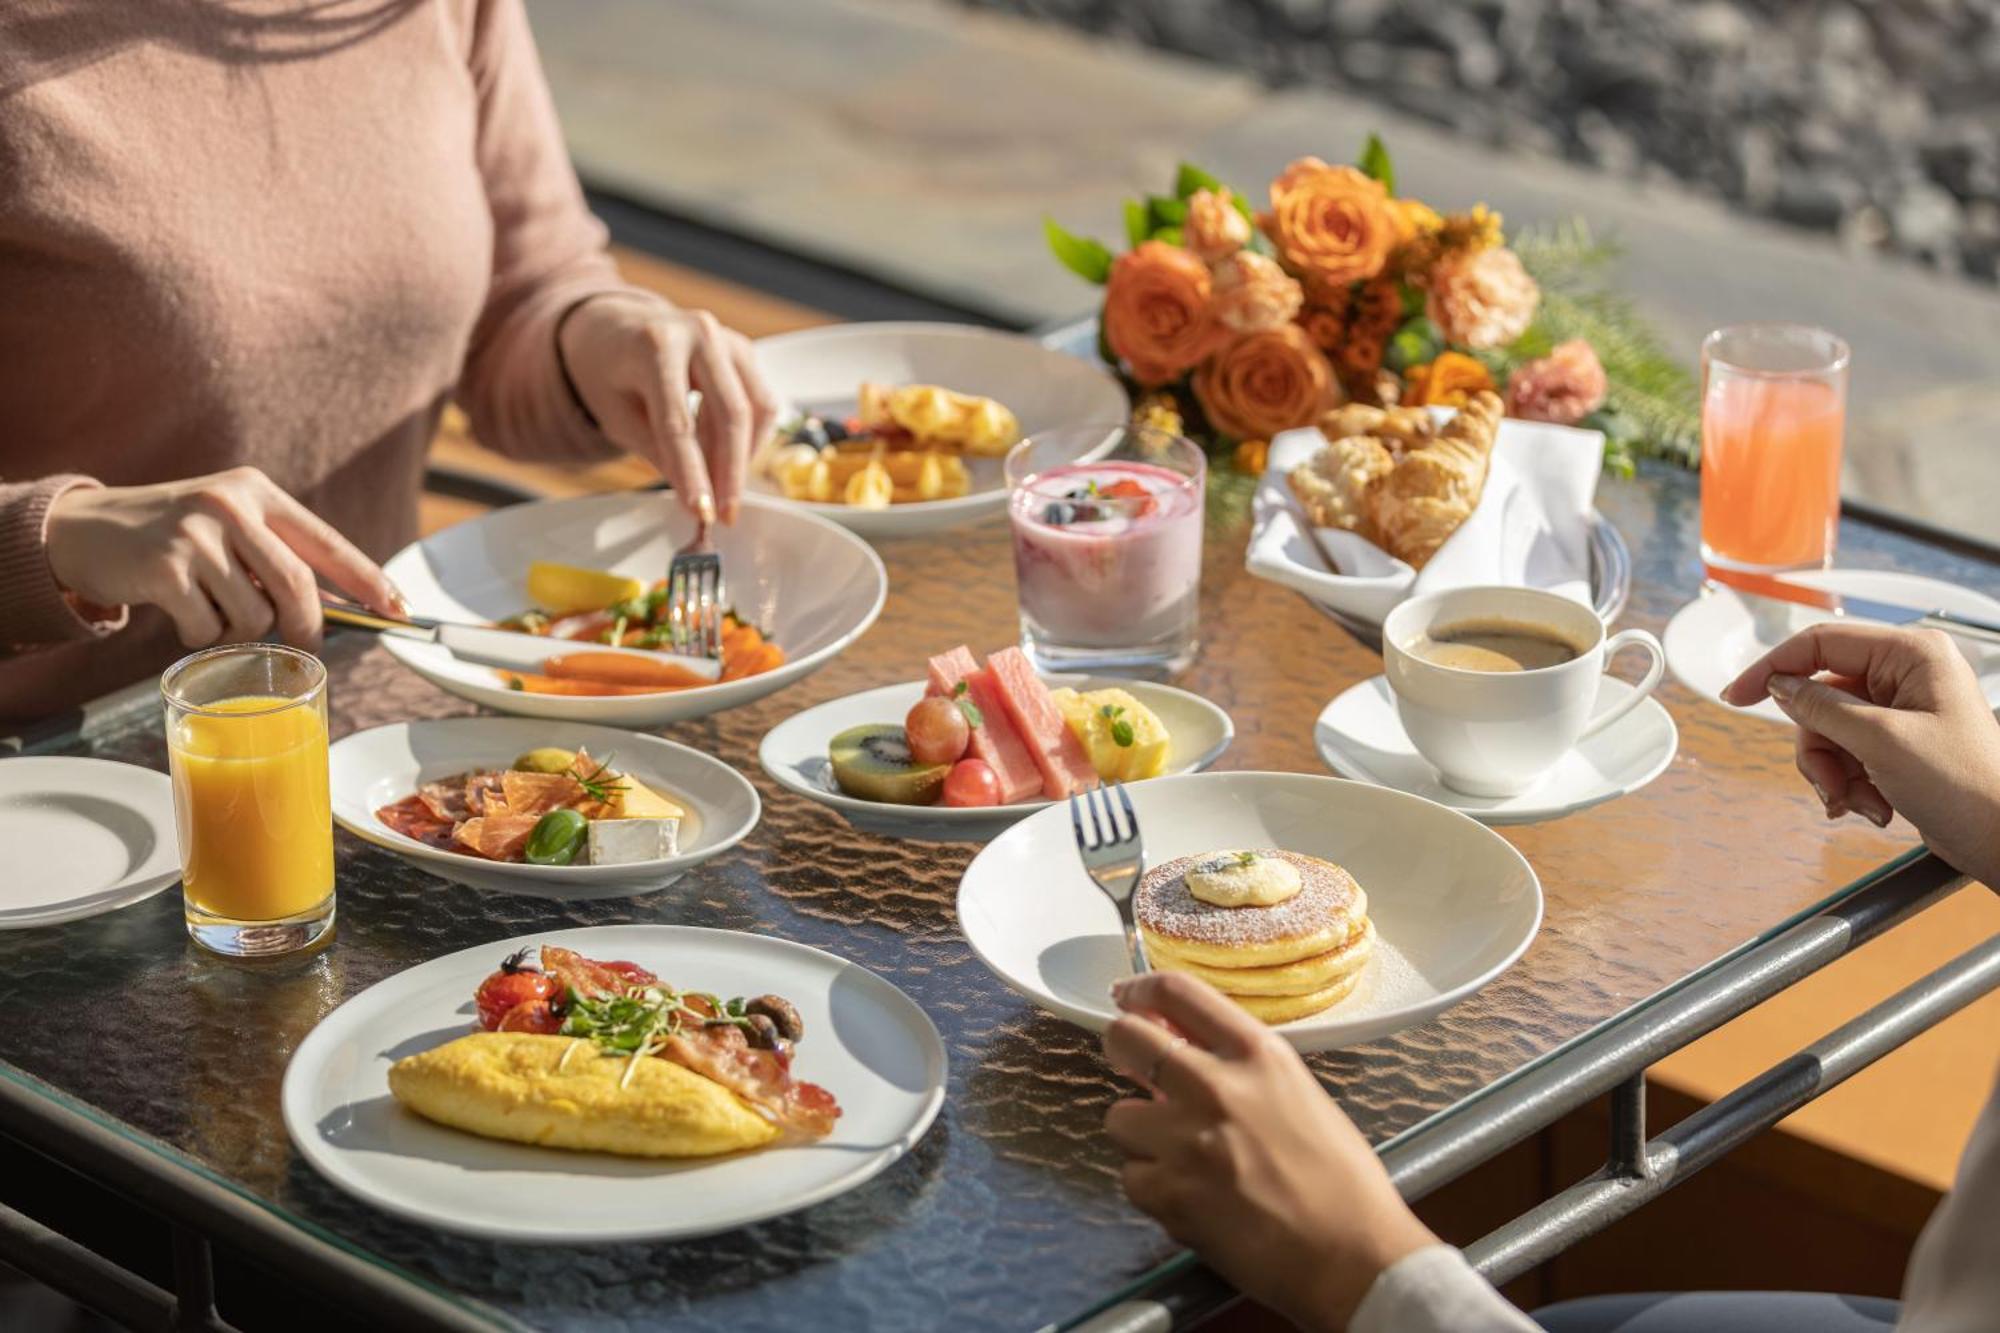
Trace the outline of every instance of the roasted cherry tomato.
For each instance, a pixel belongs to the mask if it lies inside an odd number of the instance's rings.
[[[501,1030],[503,1020],[525,1005],[537,1005],[554,1017],[552,1002],[561,992],[561,984],[556,979],[526,965],[523,954],[516,954],[505,961],[500,969],[489,975],[476,992],[475,999],[482,1027],[488,1030]],[[508,1030],[541,1030],[522,1026],[518,1019]]]

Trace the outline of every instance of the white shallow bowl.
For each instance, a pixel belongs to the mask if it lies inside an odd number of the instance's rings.
[[[8,848],[6,871],[0,874],[0,930],[33,928],[98,915],[142,901],[180,880],[180,868],[171,784],[165,772],[85,757],[30,756],[0,759],[0,844]]]
[[[872,625],[886,599],[887,574],[873,550],[846,530],[783,503],[747,496],[736,524],[713,529],[730,602],[746,620],[766,630],[786,653],[787,661],[775,671],[714,685],[639,695],[590,697],[536,695],[507,689],[491,667],[461,661],[441,646],[384,635],[383,646],[403,664],[446,691],[503,713],[646,728],[705,715],[754,701],[813,672],[847,647]],[[695,521],[669,493],[644,491],[514,505],[454,526],[404,548],[384,566],[418,617],[487,624],[529,607],[525,584],[530,563],[537,559],[615,571],[652,583],[665,576],[673,554],[691,539]]]
[[[760,820],[761,803],[754,787],[733,768],[701,752],[659,738],[598,726],[513,719],[463,718],[392,724],[350,734],[330,747],[332,813],[339,826],[433,874],[480,889],[569,900],[633,896],[669,885],[691,868],[738,844]],[[395,831],[375,818],[375,810],[413,794],[422,782],[477,769],[506,769],[520,753],[545,746],[584,750],[684,805],[690,813],[680,829],[679,855],[623,865],[546,866],[495,862],[430,846]]]
[[[1357,782],[1300,774],[1229,772],[1157,780],[1130,788],[1150,864],[1221,849],[1273,847],[1328,860],[1346,868],[1364,889],[1379,938],[1363,979],[1350,996],[1318,1015],[1281,1025],[1277,1030],[1301,1051],[1316,1052],[1361,1044],[1431,1018],[1496,978],[1517,960],[1538,932],[1544,900],[1537,876],[1521,854],[1496,833],[1466,816],[1402,792]],[[962,879],[957,901],[960,928],[979,957],[1003,982],[1042,1008],[1096,1032],[1116,1017],[1108,987],[1131,970],[1117,910],[1082,870],[1066,809],[1048,809],[1003,832],[974,859]]]
[[[924,682],[910,682],[857,693],[804,710],[771,729],[760,744],[759,759],[766,772],[786,789],[836,810],[854,827],[870,833],[913,840],[985,842],[1013,824],[1055,803],[1039,798],[993,807],[904,806],[866,800],[842,793],[834,781],[828,754],[830,738],[851,727],[871,723],[899,725],[925,692]],[[1042,677],[1049,685],[1080,689],[1123,688],[1158,715],[1171,734],[1166,776],[1199,771],[1216,761],[1234,739],[1233,721],[1220,707],[1194,693],[1157,683],[1121,679],[1053,675]]]
[[[1015,413],[1025,435],[1067,425],[1123,422],[1131,410],[1125,389],[1104,368],[1046,347],[1030,337],[967,325],[912,322],[838,324],[764,338],[755,343],[760,369],[789,410],[841,417],[853,414],[859,384],[865,380],[894,385],[924,383],[995,399]],[[1007,493],[999,458],[967,458],[972,487],[965,497],[864,509],[839,504],[784,500],[776,483],[761,476],[750,478],[747,489],[827,518],[869,537],[915,536],[975,521],[1005,510]]]
[[[1709,701],[1786,726],[1791,721],[1768,699],[1747,709],[1736,709],[1720,700],[1720,691],[1765,653],[1801,629],[1836,618],[1816,608],[1747,596],[1717,584],[1676,613],[1661,636],[1669,669],[1684,686]],[[1789,582],[1922,609],[1940,609],[1990,620],[2000,620],[2000,602],[1970,588],[1914,574],[1891,571],[1834,568],[1785,574]],[[1988,701],[2000,708],[2000,649],[1957,639],[1960,651],[1973,666]]]
[[[943,1104],[947,1052],[934,1026],[918,1006],[888,981],[855,964],[797,943],[738,932],[675,926],[634,925],[548,932],[482,945],[421,964],[364,990],[322,1020],[295,1052],[285,1072],[280,1103],[287,1131],[302,1157],[337,1187],[391,1213],[448,1231],[539,1244],[678,1239],[713,1234],[795,1211],[855,1188],[916,1145]],[[471,998],[482,979],[517,947],[559,944],[594,958],[636,961],[676,985],[732,996],[778,993],[796,1005],[806,1029],[793,1065],[798,1076],[831,1090],[843,1111],[831,1136],[816,1143],[683,1163],[550,1149],[486,1139],[429,1122],[401,1108],[388,1091],[387,1070],[397,1060],[477,1030]]]

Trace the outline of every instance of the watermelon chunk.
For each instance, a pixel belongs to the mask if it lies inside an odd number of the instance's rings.
[[[971,728],[969,754],[986,762],[999,779],[1003,804],[1036,796],[1043,790],[1044,778],[1029,748],[1011,722],[988,673],[980,669],[969,649],[962,645],[929,660],[929,694],[950,696],[963,681],[970,699],[981,715],[981,724]]]
[[[989,655],[988,669],[1008,716],[1026,742],[1043,779],[1043,795],[1054,801],[1098,786],[1099,777],[1084,747],[1070,728],[1049,692],[1019,647],[1010,647]]]

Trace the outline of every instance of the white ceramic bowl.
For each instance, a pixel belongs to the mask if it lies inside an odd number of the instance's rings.
[[[760,368],[789,410],[844,416],[852,413],[861,381],[893,384],[926,383],[996,399],[1015,413],[1026,435],[1060,426],[1125,421],[1131,408],[1124,388],[1102,367],[1046,347],[1030,337],[973,326],[936,323],[888,322],[839,324],[763,338],[755,344]],[[864,509],[838,504],[783,500],[778,486],[767,478],[752,477],[748,489],[822,516],[870,537],[911,536],[971,522],[1004,511],[1007,493],[999,459],[968,458],[972,489],[965,497]]]
[[[923,682],[910,682],[857,693],[799,712],[772,729],[760,744],[759,759],[766,772],[788,790],[834,809],[855,828],[884,836],[929,841],[983,842],[1022,819],[1055,803],[1038,798],[992,807],[905,806],[862,799],[842,793],[834,782],[827,748],[832,737],[851,727],[870,723],[899,725],[926,691]],[[1216,761],[1234,739],[1233,721],[1219,706],[1191,692],[1152,682],[1062,675],[1043,677],[1052,686],[1067,686],[1084,691],[1110,687],[1123,688],[1158,715],[1171,734],[1166,776],[1198,771]]]
[[[1362,783],[1302,774],[1231,772],[1158,779],[1129,788],[1143,836],[1147,865],[1221,849],[1272,847],[1321,858],[1345,867],[1365,889],[1379,941],[1356,992],[1324,1012],[1277,1028],[1296,1047],[1308,1053],[1357,1045],[1429,1019],[1499,976],[1525,951],[1538,930],[1544,904],[1538,879],[1526,860],[1502,837],[1466,816],[1414,796]],[[1116,1017],[1108,987],[1131,970],[1117,910],[1081,867],[1067,810],[1052,807],[1005,830],[973,860],[962,880],[956,906],[962,931],[978,956],[1004,983],[1048,1011],[1099,1032]]]
[[[350,734],[330,748],[332,814],[339,826],[441,878],[487,890],[569,900],[632,896],[670,885],[688,870],[739,843],[759,821],[762,807],[754,786],[731,767],[696,750],[655,737],[598,726],[513,719],[463,718],[392,724]],[[502,863],[430,846],[393,830],[374,816],[377,810],[414,793],[422,782],[475,769],[506,769],[518,754],[545,746],[585,750],[687,807],[678,856],[628,864],[552,866]]]
[[[449,692],[503,713],[646,728],[696,717],[749,703],[812,673],[861,636],[873,623],[886,599],[887,574],[873,550],[846,530],[783,503],[747,496],[737,522],[713,529],[730,602],[744,618],[767,631],[786,653],[786,662],[774,671],[709,686],[639,695],[589,697],[528,694],[506,688],[492,668],[459,660],[441,646],[384,636],[383,646],[407,667]],[[672,555],[691,539],[695,522],[669,493],[644,491],[515,505],[454,526],[404,548],[384,566],[419,617],[474,623],[493,622],[527,608],[527,567],[538,559],[616,571],[652,582],[665,577]]]

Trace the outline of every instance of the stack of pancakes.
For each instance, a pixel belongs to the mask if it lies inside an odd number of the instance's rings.
[[[1136,920],[1154,968],[1187,972],[1214,985],[1259,1019],[1274,1025],[1321,1012],[1348,995],[1358,983],[1375,942],[1364,891],[1344,869],[1322,859],[1266,848],[1248,855],[1284,860],[1297,870],[1301,886],[1293,896],[1269,905],[1223,906],[1197,898],[1188,885],[1188,872],[1215,865],[1217,856],[1236,857],[1246,853],[1225,853],[1177,858],[1148,871],[1139,886],[1134,903]]]

